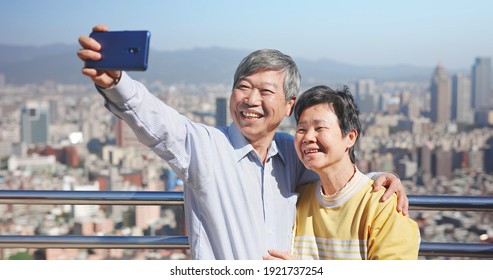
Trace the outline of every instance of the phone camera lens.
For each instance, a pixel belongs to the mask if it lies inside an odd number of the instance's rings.
[[[128,48],[128,52],[136,55],[139,51],[139,49],[137,48]]]

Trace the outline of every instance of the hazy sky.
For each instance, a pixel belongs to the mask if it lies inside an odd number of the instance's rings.
[[[76,44],[80,34],[89,34],[95,24],[104,23],[114,30],[130,30],[145,29],[151,31],[151,48],[162,50],[173,50],[215,46],[252,51],[261,48],[276,48],[294,57],[313,59],[326,58],[357,65],[383,65],[406,64],[421,66],[434,66],[440,62],[447,68],[470,68],[476,56],[493,56],[493,0],[416,0],[410,1],[388,0],[318,0],[270,0],[241,1],[229,0],[155,0],[116,0],[71,0],[0,0],[0,44],[19,45],[45,45],[53,43]]]

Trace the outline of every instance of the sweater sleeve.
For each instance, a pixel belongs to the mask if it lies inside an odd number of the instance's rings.
[[[420,233],[417,223],[407,216],[404,216],[400,213],[396,211],[396,207],[397,199],[395,193],[389,201],[383,204],[379,203],[379,210],[375,215],[369,230],[368,243],[368,259],[373,260],[416,260],[418,256],[420,240]]]

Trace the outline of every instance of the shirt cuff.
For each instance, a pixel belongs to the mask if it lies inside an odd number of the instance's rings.
[[[96,87],[98,91],[107,101],[112,103],[120,107],[124,106],[125,103],[134,96],[135,93],[133,89],[132,79],[128,75],[126,72],[122,71],[121,75],[120,80],[117,84],[107,89],[103,89],[97,86]]]

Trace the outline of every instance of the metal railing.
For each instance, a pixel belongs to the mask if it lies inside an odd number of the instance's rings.
[[[7,204],[82,205],[183,205],[183,192],[121,191],[20,191],[0,190],[0,204]],[[49,236],[0,235],[0,248],[79,248],[136,249],[140,248],[165,249],[184,249],[189,248],[188,238],[183,236]],[[424,196],[408,195],[410,209],[418,210],[457,211],[493,211],[493,196]],[[452,257],[493,258],[493,244],[485,243],[453,243],[421,242],[419,255],[437,257],[441,256]]]

